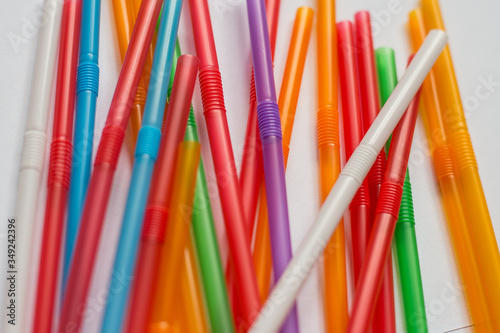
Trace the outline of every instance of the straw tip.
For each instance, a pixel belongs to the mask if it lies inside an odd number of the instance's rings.
[[[306,6],[302,6],[297,9],[297,14],[308,15],[312,15],[314,14],[314,10],[310,7]]]
[[[389,56],[394,57],[395,52],[393,48],[387,47],[380,47],[375,50],[375,55],[378,56]]]
[[[432,38],[440,41],[446,43],[448,39],[448,36],[446,32],[442,30],[438,29],[431,29],[428,34],[428,38]]]
[[[349,20],[342,20],[344,21],[339,21],[337,24],[337,29],[339,30],[348,29],[352,29],[352,22]]]
[[[370,15],[369,11],[365,10],[361,10],[361,11],[356,12],[354,16],[356,21],[359,20],[370,20]]]

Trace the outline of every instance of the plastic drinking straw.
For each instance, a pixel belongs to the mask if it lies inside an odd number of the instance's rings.
[[[113,9],[118,43],[121,60],[123,63],[127,50],[128,46],[131,36],[134,25],[135,20],[133,16],[132,10],[128,0],[113,0]]]
[[[317,34],[318,84],[318,109],[317,114],[318,156],[321,203],[323,203],[338,177],[341,169],[339,131],[338,90],[338,59],[337,36],[335,14],[335,0],[318,0]],[[324,273],[324,310],[325,328],[327,332],[346,332],[348,321],[348,311],[344,225],[343,220],[341,220],[336,230],[326,246],[323,265]]]
[[[202,99],[207,128],[218,185],[222,208],[228,236],[229,251],[234,264],[236,285],[242,309],[243,319],[249,326],[260,307],[259,294],[250,249],[250,243],[246,236],[245,227],[246,223],[240,189],[238,181],[226,115],[221,77],[219,70],[208,5],[207,0],[190,0],[190,5],[194,36],[197,53],[200,59],[200,72],[199,76]]]
[[[308,7],[301,7],[297,11],[289,48],[278,104],[280,112],[283,137],[284,164],[286,169],[290,148],[290,144],[294,121],[308,47],[311,32],[314,13],[312,9]],[[253,257],[262,303],[268,296],[272,270],[271,249],[267,203],[265,188],[262,188],[259,201],[260,203],[256,231]]]
[[[248,0],[247,7],[255,81],[255,86],[257,101],[257,114],[262,145],[266,193],[268,209],[269,229],[275,280],[280,278],[286,266],[292,257],[292,250],[290,237],[289,222],[283,154],[282,137],[279,108],[277,103],[271,53],[264,0]],[[299,328],[297,312],[295,307],[282,327],[282,332],[298,332]]]
[[[115,169],[117,162],[135,93],[139,83],[141,70],[145,62],[147,47],[150,43],[162,1],[158,0],[144,0],[120,74],[98,150],[91,179],[89,185],[73,260],[77,264],[71,266],[67,284],[67,291],[64,298],[60,320],[59,331],[65,331],[69,325],[75,331],[80,331],[82,316],[81,305],[85,303],[92,273],[101,231],[105,215]]]
[[[252,66],[252,71],[250,89],[250,96],[249,109],[243,154],[239,179],[240,183],[245,213],[245,218],[248,238],[251,240],[253,232],[256,212],[263,172],[262,151],[258,126],[257,115],[257,105],[255,87],[255,80]],[[272,58],[274,59],[277,32],[279,16],[280,0],[266,0],[266,9]]]
[[[146,330],[152,302],[162,245],[165,238],[165,228],[169,215],[168,207],[174,193],[172,189],[177,148],[184,135],[199,62],[195,56],[186,55],[179,58],[178,69],[175,76],[171,99],[168,108],[166,123],[153,176],[152,183],[144,216],[140,247],[136,262],[134,279],[128,304],[128,313],[134,315],[128,317],[124,327],[127,332],[142,332]]]
[[[393,93],[382,109],[372,125],[344,168],[327,198],[310,230],[305,236],[304,240],[283,274],[284,276],[278,281],[250,330],[250,332],[269,333],[277,331],[288,314],[300,289],[318,258],[322,255],[324,249],[336,228],[343,214],[375,161],[376,157],[403,114],[405,110],[445,45],[447,40],[446,32],[437,30],[430,32]],[[275,300],[279,299],[279,305]]]
[[[440,92],[440,106],[443,119],[445,120],[443,124],[447,138],[453,148],[454,158],[462,185],[466,206],[469,216],[475,220],[469,224],[475,238],[487,292],[490,299],[493,316],[497,326],[500,326],[500,277],[500,254],[478,171],[478,168],[467,127],[449,48],[447,46],[443,53],[438,59],[434,68],[436,76],[436,85]],[[444,26],[437,0],[422,0],[422,11],[426,30],[436,27],[444,31]]]
[[[138,249],[139,237],[155,162],[158,154],[158,148],[160,143],[165,104],[166,103],[176,39],[182,5],[182,0],[168,1],[162,16],[150,80],[142,124],[138,137],[130,185],[122,223],[121,231],[115,257],[113,272],[124,276],[133,276],[134,267]],[[105,319],[105,332],[112,332],[119,331],[123,324],[128,296],[132,279],[128,279],[122,286],[120,292],[115,293],[108,299]]]
[[[194,248],[192,233],[190,233],[185,243],[182,266],[182,287],[185,306],[184,305],[186,316],[186,332],[201,332],[199,333],[211,332],[208,327],[204,298],[202,294],[202,287],[200,283],[200,278],[199,270],[197,266],[196,254]],[[195,206],[193,201],[193,211]],[[194,192],[196,197],[196,188]],[[176,302],[179,300],[175,297]],[[201,161],[201,154],[200,156],[200,163]]]
[[[370,327],[372,316],[376,303],[382,279],[399,213],[400,204],[403,193],[403,187],[418,110],[420,95],[420,89],[410,104],[405,114],[394,131],[388,157],[382,188],[376,210],[376,214],[365,258],[362,267],[356,290],[351,316],[347,332],[367,332]]]
[[[48,187],[46,202],[43,235],[40,256],[34,325],[32,330],[43,333],[51,331],[54,306],[56,298],[62,235],[66,210],[68,188],[70,179],[72,148],[73,121],[79,41],[80,37],[81,5],[81,0],[69,0],[64,2],[62,16],[55,104],[54,111],[54,121],[47,183]]]
[[[254,227],[258,199],[261,192],[261,188],[264,188],[263,179],[262,144],[261,144],[257,118],[257,105],[255,87],[255,81],[252,66],[249,109],[240,174],[239,179],[242,194],[245,216],[247,237],[251,243]],[[271,48],[271,54],[274,60],[275,47],[279,16],[280,0],[266,0],[266,10]],[[229,292],[234,309],[234,314],[236,318],[240,317],[237,304],[238,300],[235,296],[234,290],[234,279],[231,261],[229,260],[226,272]],[[262,279],[258,273],[264,273],[264,280],[268,274],[263,272],[256,272],[261,300],[264,292],[263,288],[267,290],[261,283]],[[267,280],[267,285],[271,282]],[[268,293],[265,293],[266,298]]]
[[[200,155],[200,161],[195,188],[195,193],[192,220],[192,236],[195,243],[195,249],[199,264],[199,268],[200,276],[207,305],[207,310],[211,328],[215,332],[234,332],[235,330],[232,314],[229,302],[226,284],[222,267],[222,263],[212,212],[202,158]],[[191,106],[185,134],[185,141],[199,141],[196,122],[193,108]],[[176,72],[177,60],[181,55],[180,43],[176,42],[172,72]],[[173,76],[171,76],[169,90],[173,87]]]
[[[133,12],[132,6],[129,0],[113,0],[113,8],[116,27],[121,59],[123,63],[132,33],[135,21],[135,16]],[[132,107],[130,118],[130,125],[133,141],[133,147],[135,150],[135,145],[140,127],[143,113],[146,96],[146,85],[141,82],[138,88],[135,99],[136,103]]]
[[[380,110],[380,103],[378,91],[377,76],[374,54],[370,15],[368,11],[360,11],[355,14],[355,26],[358,72],[360,85],[361,99],[361,111],[363,122],[363,133],[367,133],[366,132]],[[375,311],[374,316],[377,320],[373,321],[372,326],[374,332],[379,332],[383,333],[396,332],[394,298],[392,259],[391,253],[388,257]],[[383,180],[386,162],[386,156],[383,148],[379,154],[375,163],[368,175],[367,180],[370,199],[370,221],[373,223],[377,203]]]
[[[439,97],[434,68],[424,82],[422,90],[422,98],[423,106],[421,110],[423,120],[426,128],[436,176],[440,189],[443,201],[443,205],[454,251],[464,290],[469,312],[478,329],[478,323],[486,321],[486,304],[488,296],[481,272],[481,267],[477,249],[468,217],[456,164],[453,158],[453,150],[446,135],[439,102]],[[425,35],[425,29],[421,10],[417,9],[409,13],[409,25],[414,48],[419,48]],[[490,312],[494,305],[490,302]],[[493,330],[500,331],[500,326]]]
[[[175,194],[172,198],[169,208],[170,214],[166,228],[164,245],[163,245],[160,257],[152,310],[149,315],[149,327],[168,327],[168,323],[173,322],[176,305],[175,293],[179,279],[182,275],[173,273],[181,271],[183,261],[184,249],[189,236],[189,231],[195,190],[196,174],[199,163],[200,151],[200,143],[193,141],[185,141],[180,144],[177,160],[173,190]],[[128,332],[146,332],[146,326],[139,330],[135,330],[128,326]],[[130,323],[135,320],[135,312],[130,312]],[[136,329],[141,327],[133,325]]]
[[[344,127],[344,136],[346,160],[350,160],[349,159],[363,137],[363,133],[361,119],[360,96],[355,58],[355,50],[352,23],[348,21],[337,22],[338,39],[340,91],[341,93]],[[368,243],[371,228],[370,211],[370,201],[367,183],[368,182],[364,181],[349,207],[351,221],[352,249],[354,277],[354,281],[356,286]]]
[[[66,233],[66,247],[64,255],[63,278],[63,286],[66,279],[80,220],[91,170],[96,102],[99,84],[99,69],[98,65],[99,49],[100,11],[101,0],[83,0],[82,9],[79,65],[77,70],[76,105],[76,113],[73,142],[73,153],[68,204],[68,215]]]
[[[20,163],[16,197],[15,224],[17,231],[17,245],[14,262],[8,261],[9,274],[16,275],[17,282],[16,309],[15,326],[9,323],[10,318],[5,319],[4,331],[10,333],[24,332],[30,330],[32,321],[33,299],[30,284],[31,268],[35,226],[40,186],[44,164],[47,136],[46,132],[49,113],[53,78],[54,76],[61,21],[62,3],[56,0],[44,0],[43,11],[50,14],[38,33],[38,41],[33,74],[29,105],[26,120],[23,148]],[[6,294],[6,307],[10,304],[11,298]],[[12,240],[12,236],[8,236],[8,240]],[[13,232],[9,231],[9,235]]]
[[[418,252],[415,229],[415,224],[412,193],[409,172],[407,170],[403,186],[403,193],[397,223],[394,233],[396,250],[396,258],[398,262],[398,271],[402,288],[403,306],[405,317],[407,332],[427,332],[427,326],[423,291]],[[379,71],[381,100],[384,104],[397,83],[397,76],[396,65],[394,55],[394,50],[390,48],[379,48],[375,52],[377,60],[377,67]],[[389,254],[388,261],[392,263],[392,259]]]

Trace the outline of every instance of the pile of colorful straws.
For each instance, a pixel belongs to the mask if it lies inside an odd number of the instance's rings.
[[[373,49],[371,19],[368,11],[359,11],[352,21],[335,22],[335,0],[317,0],[317,13],[305,6],[297,9],[280,94],[276,94],[273,67],[281,0],[246,0],[253,64],[250,86],[249,109],[241,172],[237,173],[226,115],[222,84],[207,0],[188,0],[197,55],[182,55],[177,37],[183,0],[112,0],[122,66],[105,125],[98,146],[93,148],[95,113],[99,82],[100,0],[45,0],[44,8],[53,12],[40,30],[18,184],[15,224],[18,245],[8,249],[13,261],[7,270],[15,273],[17,296],[7,295],[7,305],[16,304],[15,316],[6,315],[5,332],[81,332],[99,244],[107,235],[101,235],[119,154],[127,134],[134,145],[132,174],[110,281],[101,332],[300,332],[295,300],[314,263],[322,256],[325,329],[329,332],[396,332],[391,242],[394,238],[397,275],[401,282],[406,331],[428,332],[416,237],[412,192],[407,166],[418,109],[423,114],[448,227],[469,311],[477,332],[500,332],[500,256],[470,140],[437,0],[421,0],[421,7],[409,13],[409,35],[415,52],[398,84],[394,51],[388,48]],[[322,208],[298,249],[292,253],[285,176],[293,124],[315,15],[317,24],[317,142]],[[222,263],[200,147],[210,145],[230,253],[227,265]],[[42,243],[40,252],[33,248],[37,204],[43,173],[52,81],[57,76]],[[348,207],[351,231],[354,297],[348,312],[345,238],[342,217]],[[191,103],[198,77],[208,142],[199,142],[195,115]],[[30,275],[38,275],[37,290],[30,290]],[[342,149],[348,162],[341,168]],[[29,271],[35,261],[39,272]]]

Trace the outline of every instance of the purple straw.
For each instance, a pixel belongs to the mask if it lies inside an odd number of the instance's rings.
[[[279,279],[292,257],[292,251],[290,237],[288,209],[286,190],[280,114],[276,97],[275,86],[266,12],[264,0],[247,0],[248,15],[250,30],[257,101],[257,114],[262,145],[263,153],[265,183],[267,198],[269,225],[275,281]],[[281,333],[292,333],[299,332],[297,312],[295,306],[281,328]]]

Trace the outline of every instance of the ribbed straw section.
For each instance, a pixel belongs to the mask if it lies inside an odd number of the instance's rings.
[[[147,91],[147,89],[145,81],[143,77],[141,77],[136,93],[134,101],[134,104],[145,105],[146,101]]]
[[[363,184],[362,185],[358,191],[351,202],[350,206],[348,207],[352,208],[353,206],[357,206],[361,205],[368,206],[370,205],[370,200],[369,196],[368,187]]]
[[[383,182],[384,175],[386,166],[386,156],[384,151],[382,150],[377,156],[376,160],[369,173],[367,177],[368,186],[370,187],[376,185],[382,184]]]
[[[406,177],[404,183],[403,188],[403,192],[399,212],[398,223],[408,223],[415,224],[414,209],[413,204],[412,189],[411,184],[408,177]]]
[[[279,137],[281,140],[282,136],[281,127],[281,122],[278,105],[274,102],[265,101],[258,104],[257,109],[257,114],[261,141],[268,137],[273,136]]]
[[[93,62],[89,61],[85,61],[78,66],[77,77],[77,94],[83,91],[91,91],[98,95],[99,81],[99,68],[97,64]]]
[[[147,240],[155,240],[163,243],[165,234],[167,218],[168,218],[168,211],[166,208],[159,206],[148,206],[145,213],[143,230],[142,233],[142,239]]]
[[[363,182],[372,165],[375,160],[378,153],[374,148],[369,145],[365,144],[360,144],[356,149],[349,160],[342,172],[343,175],[352,177],[360,184]]]
[[[189,115],[188,117],[187,126],[191,126],[195,128],[197,128],[196,120],[193,107],[191,105]]]
[[[318,147],[324,145],[331,144],[340,145],[339,134],[339,115],[337,110],[330,106],[319,109],[317,113],[317,117]]]
[[[144,126],[140,129],[137,141],[136,148],[135,156],[145,155],[149,155],[154,160],[156,160],[159,146],[161,138],[161,132],[159,129],[149,126]]]
[[[41,172],[43,169],[44,160],[46,143],[46,136],[44,132],[33,130],[35,131],[27,131],[24,136],[24,143],[20,167],[21,170],[26,169],[33,169],[37,170]]]
[[[456,175],[456,170],[455,166],[453,162],[453,151],[450,145],[443,145],[436,148],[433,153],[433,160],[435,172],[437,177],[438,181],[446,177]]]
[[[381,192],[377,206],[376,210],[376,214],[386,213],[392,215],[397,219],[399,214],[399,210],[403,192],[403,187],[399,184],[394,183],[390,182],[384,182],[382,185]]]
[[[119,127],[115,126],[106,126],[103,131],[101,141],[103,144],[99,145],[96,157],[95,165],[104,164],[108,164],[114,168],[115,168],[117,163],[120,151],[123,141],[125,132]]]
[[[72,144],[68,140],[54,140],[51,145],[50,159],[49,163],[48,186],[55,184],[60,184],[69,189],[70,174],[71,168]]]
[[[204,110],[204,115],[209,117],[211,113],[223,111],[225,112],[225,108],[222,84],[221,77],[220,73],[218,69],[214,67],[205,67],[200,69],[199,76],[201,92],[202,101]]]
[[[469,134],[466,128],[462,128],[457,131],[450,137],[450,141],[453,145],[455,157],[457,162],[457,166],[459,171],[467,168],[473,168],[477,169],[477,164],[471,142]]]
[[[254,103],[256,100],[256,91],[255,82],[254,71],[252,67],[251,79],[250,88],[250,95],[249,104]]]
[[[286,168],[288,161],[289,156],[290,148],[289,146],[283,146],[283,152],[285,167]]]

